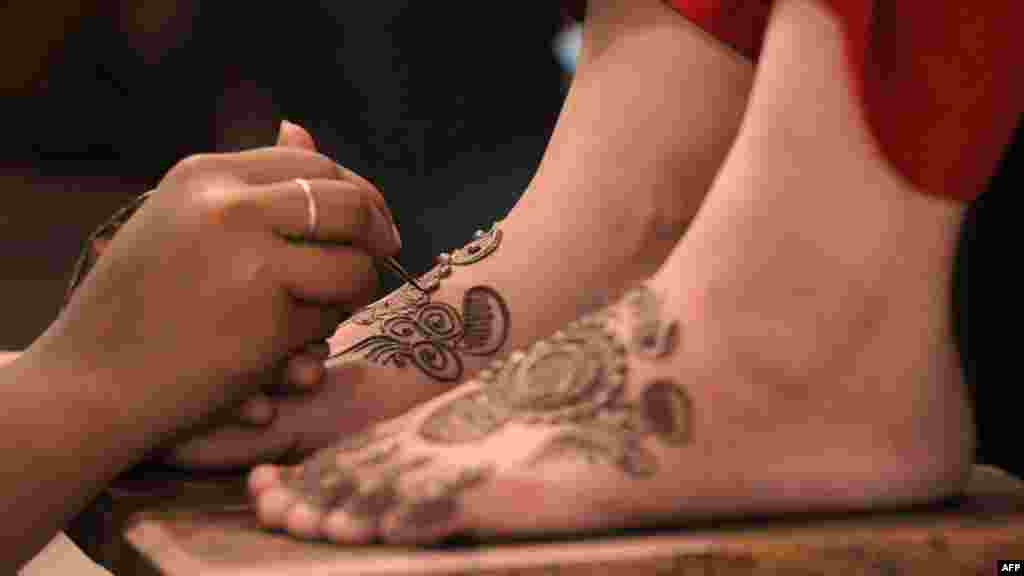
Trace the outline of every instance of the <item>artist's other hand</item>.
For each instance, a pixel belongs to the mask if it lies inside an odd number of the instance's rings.
[[[283,358],[329,336],[346,313],[368,302],[376,291],[376,273],[371,259],[394,254],[399,248],[389,213],[378,191],[320,154],[299,148],[278,146],[235,153],[191,156],[174,166],[139,210],[120,230],[56,322],[36,344],[43,353],[72,370],[145,386],[172,387],[167,414],[180,429],[219,409],[257,392]],[[309,213],[307,197],[295,177],[309,181],[317,201],[318,225],[313,237],[308,235]]]

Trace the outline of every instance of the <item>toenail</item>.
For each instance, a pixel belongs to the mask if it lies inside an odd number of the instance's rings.
[[[248,483],[250,490],[254,492],[260,492],[274,485],[279,479],[278,471],[276,467],[266,465],[255,467],[250,473]]]
[[[281,489],[272,488],[260,495],[257,506],[257,513],[260,519],[265,525],[277,527],[282,525],[284,518],[292,499],[288,493]]]
[[[292,533],[310,538],[318,536],[319,532],[318,528],[320,519],[316,511],[309,505],[303,502],[296,502],[287,513],[286,520],[286,526]]]

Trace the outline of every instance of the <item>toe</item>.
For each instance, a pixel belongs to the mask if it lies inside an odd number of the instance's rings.
[[[330,541],[341,544],[362,544],[369,543],[375,537],[373,524],[354,517],[341,510],[336,510],[327,514],[322,525],[323,533]]]
[[[274,404],[268,397],[261,395],[256,395],[243,402],[236,413],[237,418],[241,423],[259,426],[264,426],[272,422],[276,413],[276,409]]]
[[[277,466],[269,465],[262,465],[254,468],[250,473],[248,479],[248,487],[249,491],[252,496],[258,496],[267,489],[281,485],[281,479],[280,470]]]
[[[285,527],[289,533],[295,536],[308,539],[314,539],[320,537],[320,526],[323,516],[322,512],[317,510],[312,506],[306,502],[297,500],[285,514]]]
[[[380,532],[383,540],[390,543],[408,545],[423,545],[437,542],[457,531],[458,501],[449,496],[412,503],[396,513],[382,520],[380,528]]]
[[[296,496],[288,489],[279,486],[267,489],[257,497],[256,508],[260,523],[269,528],[279,528],[284,527],[286,514],[297,500]]]

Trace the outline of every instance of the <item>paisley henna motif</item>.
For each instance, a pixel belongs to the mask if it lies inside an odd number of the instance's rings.
[[[507,306],[496,291],[486,286],[477,286],[467,290],[464,295],[462,315],[454,307],[442,302],[428,302],[424,304],[406,306],[401,313],[389,314],[379,324],[380,333],[365,338],[334,356],[360,356],[368,361],[383,365],[403,368],[411,364],[436,380],[450,382],[461,379],[463,372],[463,362],[459,354],[486,355],[496,352],[504,343],[507,337],[510,318]]]

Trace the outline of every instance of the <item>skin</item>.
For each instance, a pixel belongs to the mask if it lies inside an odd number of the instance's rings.
[[[686,390],[668,377],[648,383],[636,400],[623,397],[627,341],[641,341],[645,332],[666,333],[661,326],[675,323],[662,317],[657,296],[646,286],[629,291],[619,306],[586,317],[522,352],[515,352],[480,373],[474,381],[461,387],[467,393],[447,395],[418,411],[420,416],[397,419],[387,432],[374,426],[343,447],[324,451],[295,471],[287,485],[302,496],[306,504],[321,508],[342,510],[351,520],[378,532],[387,518],[404,530],[428,532],[457,518],[462,494],[484,485],[495,475],[494,464],[481,463],[470,466],[437,465],[434,457],[421,455],[415,443],[408,443],[410,435],[426,443],[448,449],[485,443],[514,425],[558,429],[525,457],[524,466],[530,470],[568,461],[612,468],[629,478],[649,478],[659,471],[658,456],[647,447],[651,442],[682,447],[693,439],[693,404]],[[630,329],[625,338],[609,326],[613,316],[623,316]],[[673,343],[654,342],[661,358],[672,353]],[[321,536],[318,530],[305,530],[304,536]],[[298,505],[299,517],[311,511]]]
[[[190,434],[175,438],[171,446],[159,450],[170,464],[187,467],[203,461],[201,455],[212,446],[224,448],[222,453],[231,456],[219,458],[214,467],[231,468],[268,460],[290,449],[291,437],[281,437],[267,439],[266,428],[274,423],[279,403],[290,401],[316,391],[323,378],[325,361],[330,353],[326,342],[317,342],[291,353],[287,360],[266,377],[261,377],[264,392],[246,397],[238,406],[211,419],[209,423],[193,430]],[[115,233],[134,211],[126,208],[113,217],[106,228],[92,241],[92,251],[85,250],[76,265],[68,293],[68,299],[109,245]],[[286,120],[281,123],[276,145],[315,152],[316,146],[313,137],[303,128]],[[346,169],[340,168],[346,177],[372,188],[368,181]],[[0,352],[0,361],[12,360],[22,353],[17,351]],[[384,204],[386,215],[392,217]],[[141,204],[133,204],[131,208],[136,208]]]
[[[0,475],[0,510],[9,518],[33,519],[27,523],[8,521],[0,529],[0,571],[11,573],[35,553],[115,476],[157,446],[206,422],[211,416],[259,391],[265,377],[292,352],[329,334],[345,311],[365,304],[376,287],[373,258],[393,255],[399,247],[378,191],[348,177],[333,161],[314,152],[277,147],[236,153],[191,157],[171,168],[145,206],[126,223],[55,322],[26,351],[0,368],[0,383],[8,412],[0,432],[0,450],[7,470],[18,472]],[[307,243],[288,242],[285,238],[304,234],[307,200],[292,178],[309,178],[318,192],[325,215],[318,236]],[[185,315],[162,303],[172,300],[194,313]]]
[[[489,233],[479,233],[479,238],[451,255],[443,254],[437,266],[415,284],[407,283],[392,294],[356,313],[346,322],[372,328],[376,332],[332,356],[342,362],[363,359],[376,364],[401,368],[411,365],[433,380],[445,382],[460,381],[463,376],[463,355],[491,356],[501,348],[508,336],[510,320],[508,306],[498,292],[486,286],[471,287],[464,293],[461,313],[446,303],[432,301],[431,292],[437,289],[443,279],[452,273],[452,266],[465,266],[478,262],[498,249],[503,235],[497,225]]]
[[[622,293],[655,272],[692,219],[737,133],[753,75],[753,64],[734,53],[708,44],[706,35],[658,1],[644,0],[625,12],[609,2],[592,2],[577,74],[539,169],[516,205],[500,223],[504,237],[495,253],[467,266],[452,266],[453,273],[431,295],[431,300],[461,310],[466,289],[486,285],[501,294],[513,319],[502,347],[489,357],[462,355],[464,377],[455,381],[440,381],[417,370],[340,357],[327,361],[325,377],[312,395],[275,401],[276,419],[261,430],[212,430],[208,442],[195,441],[182,461],[190,465],[246,464],[237,455],[259,453],[269,459],[307,454],[372,423],[397,416],[465,381],[495,358],[545,337],[580,315],[616,301]],[[333,356],[380,332],[376,327],[350,322],[340,327],[329,342]],[[651,134],[651,145],[639,145],[622,134]],[[572,214],[573,218],[552,218],[553,214]]]
[[[775,6],[743,125],[694,223],[657,272],[645,283],[656,296],[621,300],[502,360],[499,366],[383,425],[401,445],[400,458],[431,460],[396,482],[392,507],[371,519],[351,515],[344,504],[321,508],[280,479],[302,469],[262,466],[250,475],[250,489],[263,525],[301,536],[347,543],[373,542],[430,543],[465,532],[486,538],[590,531],[727,517],[903,507],[947,498],[964,488],[974,451],[974,428],[952,333],[949,283],[963,205],[928,196],[912,186],[875,146],[845,68],[842,29],[832,13],[815,0],[779,0]],[[482,467],[493,470],[486,480],[465,491],[433,523],[409,526],[403,512],[425,486]],[[354,467],[358,454],[334,454],[331,464],[369,487],[380,481],[379,471]],[[665,120],[643,136],[656,142],[687,131],[687,125]],[[621,29],[610,45],[624,49],[645,34],[643,27]],[[635,12],[635,2],[591,3],[591,16],[607,6],[625,16]],[[685,82],[685,69],[669,71],[662,83]]]
[[[540,168],[516,206],[502,222],[502,230],[516,240],[479,262],[462,267],[430,297],[459,311],[468,288],[487,285],[502,294],[511,315],[520,318],[499,349],[490,357],[463,355],[463,376],[457,381],[439,381],[421,372],[340,359],[330,361],[324,374],[322,348],[296,352],[266,380],[265,394],[251,398],[185,438],[176,438],[167,460],[178,467],[235,468],[269,460],[292,459],[329,444],[340,434],[352,433],[372,422],[392,417],[444,392],[482,368],[497,355],[533,342],[584,312],[604,306],[657,269],[696,212],[737,131],[753,74],[753,65],[732,53],[709,48],[703,41],[704,34],[655,1],[637,2],[631,11],[616,11],[612,3],[593,1],[577,75]],[[332,354],[346,350],[375,333],[371,327],[350,323],[340,328],[331,340]],[[657,146],[636,146],[615,136],[624,133],[666,134],[661,125],[683,125],[686,129],[658,139]],[[312,137],[287,122],[282,128],[282,145],[316,150]],[[543,283],[524,281],[524,270],[547,280]],[[574,214],[574,218],[557,221],[550,214]],[[678,81],[680,72],[701,82]],[[633,65],[637,57],[650,64],[640,68]],[[310,394],[290,394],[299,389]]]

